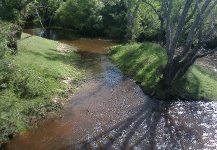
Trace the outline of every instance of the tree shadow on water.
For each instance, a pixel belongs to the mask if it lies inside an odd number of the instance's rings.
[[[113,126],[91,138],[87,138],[73,145],[73,144],[66,147],[59,149],[61,150],[65,149],[86,150],[105,150],[112,149],[129,150],[137,148],[138,149],[146,149],[148,150],[157,149],[157,143],[156,139],[159,135],[158,136],[158,131],[162,126],[161,120],[165,118],[165,115],[169,109],[170,103],[159,101],[151,100],[135,109],[137,112]],[[171,118],[166,118],[169,119]]]
[[[129,111],[132,112],[129,117],[123,116],[121,120],[114,125],[108,124],[107,129],[101,132],[96,130],[91,132],[78,142],[72,141],[70,145],[67,145],[58,150],[114,150],[131,150],[135,149],[142,150],[153,150],[158,149],[165,150],[196,149],[200,149],[204,148],[207,141],[204,141],[203,137],[203,133],[211,134],[210,131],[212,132],[215,127],[213,127],[207,132],[207,125],[209,125],[212,120],[210,116],[210,121],[203,122],[203,118],[196,113],[193,113],[199,111],[204,113],[199,103],[195,102],[187,102],[187,104],[184,102],[170,102],[154,100],[147,100],[147,102]],[[206,126],[201,126],[201,123],[206,124]]]

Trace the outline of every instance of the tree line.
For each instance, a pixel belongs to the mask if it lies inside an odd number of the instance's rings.
[[[102,34],[111,37],[115,37],[122,38],[125,43],[135,42],[137,41],[142,42],[146,40],[157,42],[166,48],[167,59],[167,63],[163,71],[163,75],[160,83],[165,90],[172,88],[175,81],[183,77],[190,67],[197,59],[210,55],[216,54],[217,49],[216,47],[217,37],[217,0],[0,0],[0,13],[1,25],[7,21],[9,28],[12,32],[8,36],[8,46],[17,49],[16,40],[19,39],[25,21],[29,19],[40,24],[45,29],[50,26],[58,26],[75,29],[86,33],[87,34]],[[0,32],[3,33],[4,28],[0,27]]]

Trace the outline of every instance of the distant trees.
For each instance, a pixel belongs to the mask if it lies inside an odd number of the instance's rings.
[[[21,37],[22,29],[25,17],[26,17],[28,12],[26,6],[30,3],[34,1],[35,0],[1,0],[0,3],[0,20],[4,21],[5,22],[9,22],[13,24],[6,24],[8,27],[10,32],[8,32],[9,39],[8,40],[8,45],[9,47],[14,49],[14,52],[16,52],[18,48],[17,47],[17,39],[19,39]]]
[[[158,1],[160,0],[143,0],[144,3],[151,7],[152,11],[152,12],[156,14],[160,22],[160,25],[158,33],[158,38],[157,42],[162,45],[163,43],[163,38],[164,40],[163,36],[164,26],[165,21],[164,16],[163,6],[163,2],[162,0]]]
[[[127,22],[126,13],[127,9],[124,0],[103,0],[104,6],[104,7],[101,12],[103,21],[102,19],[103,26],[102,24],[103,31],[107,36],[111,37],[115,37],[124,38],[124,37],[126,33]]]
[[[24,18],[26,14],[26,10],[24,10],[28,4],[34,1],[35,0],[1,0],[0,3],[0,10],[1,20],[10,21],[18,23],[22,23],[23,16]]]
[[[189,68],[195,61],[197,59],[214,53],[217,51],[217,47],[209,49],[204,49],[205,44],[212,41],[216,38],[217,34],[216,35],[217,29],[217,13],[216,8],[217,4],[217,0],[199,0],[191,1],[193,0],[180,1],[178,7],[174,6],[177,4],[174,0],[163,0],[163,9],[165,13],[164,17],[165,21],[166,33],[166,43],[167,63],[164,70],[163,75],[163,79],[162,77],[161,83],[164,89],[170,89],[173,85],[174,81],[178,80],[183,77]],[[178,52],[178,47],[181,47]]]
[[[25,21],[28,16],[31,15],[37,14],[36,16],[41,22],[43,24],[49,25],[49,24],[53,18],[56,10],[59,6],[62,1],[63,0],[0,0],[0,20],[1,20],[8,23],[7,25],[10,31],[8,34],[9,37],[8,42],[8,47],[13,48],[15,53],[18,49],[17,44],[17,40],[21,38],[22,29],[24,26]]]
[[[142,34],[142,37],[154,37],[158,30],[159,26],[156,22],[160,22],[159,21],[154,13],[154,15],[150,12],[150,8],[147,8],[144,4],[143,0],[83,0],[68,0],[61,3],[59,8],[54,12],[55,18],[54,16],[54,21],[57,26],[61,26],[69,28],[72,28],[94,34],[99,33],[99,34],[103,33],[111,37],[118,37],[125,38],[125,42],[132,41],[136,41],[138,37]],[[41,18],[47,18],[43,17],[44,12],[42,11],[45,9],[40,8],[39,11]]]
[[[56,18],[56,23],[61,26],[63,26],[77,29],[85,31],[96,31],[102,29],[102,16],[100,12],[104,6],[103,2],[100,0],[68,0],[57,10],[55,20]]]
[[[124,42],[126,43],[132,40],[133,40],[133,31],[136,21],[137,14],[139,10],[139,7],[141,3],[141,0],[128,0],[126,1],[127,11],[127,28],[125,37]]]
[[[64,3],[63,0],[39,0],[35,1],[30,5],[31,9],[31,17],[32,15],[35,19],[34,22],[40,22],[42,28],[45,28],[50,26],[52,21],[54,21],[55,14],[58,8]]]

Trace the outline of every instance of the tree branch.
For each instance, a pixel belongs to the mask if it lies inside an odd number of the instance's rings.
[[[34,1],[35,0],[27,0],[16,8],[20,11],[26,6],[30,3]]]
[[[192,40],[193,38],[194,36],[195,38],[195,30],[198,26],[198,24],[200,20],[200,16],[199,14],[192,25],[191,24],[190,32],[188,34],[186,42],[187,40],[187,42]],[[201,13],[203,14],[208,6],[211,2],[211,0],[206,0],[201,9]],[[210,10],[213,8],[209,9]]]
[[[196,0],[196,2],[198,10],[199,14],[198,12],[200,19],[199,32],[199,42],[203,41],[202,40],[202,38],[203,32],[202,34],[203,28],[203,22],[204,24],[202,13],[199,5],[198,0]]]
[[[211,54],[215,54],[213,53],[217,52],[217,47],[212,50],[205,51],[204,53],[198,54],[196,55],[196,59],[199,58],[201,58]]]
[[[173,53],[171,54],[173,55],[179,40],[182,34],[183,29],[185,25],[185,22],[187,15],[192,3],[192,0],[187,0],[184,8],[181,15],[176,31],[174,38],[172,42],[172,44],[171,48]]]
[[[42,22],[41,18],[38,11],[38,7],[36,5],[35,7],[36,13],[39,19],[41,26],[43,29],[44,31],[45,29]]]
[[[150,6],[154,12],[158,15],[159,18],[162,18],[161,14],[155,9],[154,5],[153,5],[149,2],[147,0],[143,0],[143,2]]]

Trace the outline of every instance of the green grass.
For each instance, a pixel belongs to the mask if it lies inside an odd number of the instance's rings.
[[[76,88],[77,81],[84,76],[83,70],[78,69],[79,56],[72,51],[70,52],[61,52],[57,50],[58,42],[35,36],[31,36],[27,34],[23,34],[22,39],[18,43],[19,49],[18,53],[11,58],[1,70],[0,77],[0,143],[8,138],[8,136],[17,133],[21,133],[25,131],[29,124],[40,118],[44,117],[48,112],[57,112],[60,108],[60,101],[67,99],[67,88]],[[68,85],[62,81],[69,79],[73,81],[70,85]],[[52,100],[57,97],[61,100],[57,103]]]
[[[111,47],[110,53],[110,57],[117,66],[126,74],[130,76],[136,80],[147,94],[151,94],[152,92],[156,92],[158,96],[163,96],[162,90],[159,86],[158,82],[162,76],[162,71],[166,63],[166,53],[164,48],[157,44],[147,42],[142,44],[136,44],[122,45]],[[210,70],[205,70],[198,66],[193,65],[188,72],[185,77],[178,82],[173,90],[181,96],[196,99],[217,99],[217,88],[216,90],[217,84],[216,73]]]
[[[183,95],[191,97],[195,99],[208,99],[217,100],[217,83],[216,74],[214,71],[207,69],[201,68],[200,66],[194,65],[190,68],[190,69],[185,77],[181,80],[183,84],[182,83],[182,88],[181,90]]]
[[[110,55],[115,64],[123,70],[123,72],[132,77],[138,82],[142,85],[143,89],[148,93],[152,92],[155,87],[162,76],[161,72],[166,61],[165,60],[165,56],[164,49],[162,49],[159,45],[150,43],[145,43],[143,44],[135,44],[123,46],[115,46],[111,48]]]

